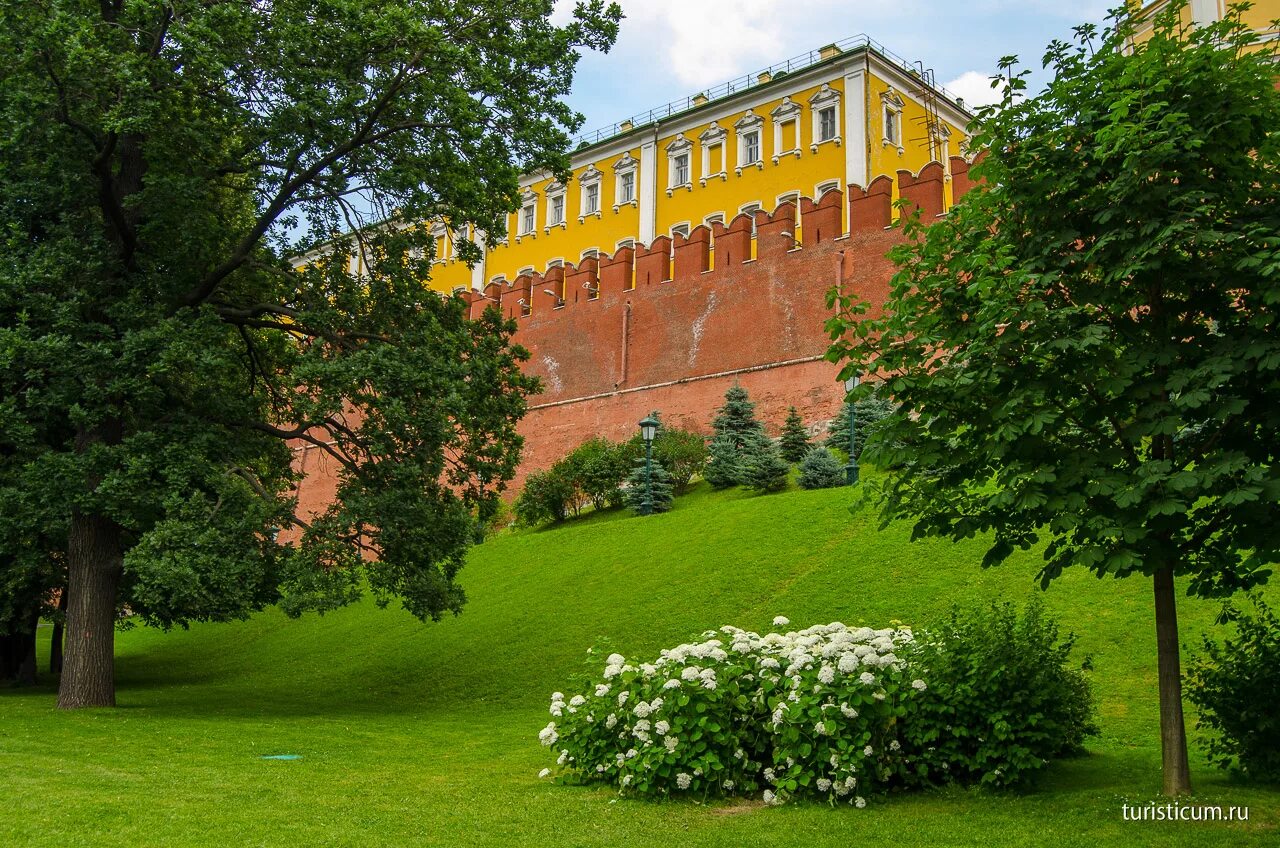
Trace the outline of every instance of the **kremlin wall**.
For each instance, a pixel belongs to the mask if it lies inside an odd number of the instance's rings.
[[[526,370],[542,379],[543,393],[532,398],[519,430],[526,439],[521,467],[506,496],[514,496],[528,472],[546,468],[589,437],[630,438],[644,414],[658,409],[668,424],[706,433],[726,390],[736,382],[748,390],[770,432],[776,435],[791,404],[813,430],[820,430],[840,409],[844,394],[835,365],[823,359],[829,340],[824,330],[827,291],[836,284],[876,306],[884,301],[894,268],[885,254],[902,239],[892,198],[899,196],[926,221],[943,214],[948,197],[959,199],[970,187],[968,160],[952,156],[946,167],[934,161],[915,174],[905,171],[810,199],[736,217],[726,225],[697,226],[685,237],[659,236],[650,244],[584,260],[462,294],[475,316],[484,308],[498,307],[519,326],[513,340],[531,352]],[[333,469],[321,451],[300,445],[297,459],[306,479],[298,489],[302,513],[325,504],[333,493]]]

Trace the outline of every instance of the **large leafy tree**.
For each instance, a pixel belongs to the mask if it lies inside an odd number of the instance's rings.
[[[563,102],[581,48],[609,48],[621,13],[597,0],[582,3],[563,27],[551,23],[552,0],[275,0],[266,4],[230,0],[39,0],[0,7],[0,239],[0,508],[0,569],[52,574],[45,539],[61,538],[66,560],[67,642],[59,705],[73,707],[114,703],[112,632],[120,608],[161,626],[240,617],[275,601],[291,614],[348,603],[367,585],[382,603],[395,596],[424,620],[461,608],[464,597],[454,578],[475,522],[513,471],[520,443],[513,429],[535,384],[521,375],[510,327],[495,311],[468,322],[460,300],[437,297],[424,285],[435,244],[414,221],[441,220],[492,242],[516,205],[519,174],[539,169],[566,174],[568,135],[581,121]],[[293,445],[303,444],[337,470],[337,496],[318,515],[295,517]],[[303,243],[323,246],[300,273],[286,260]],[[479,245],[464,242],[459,254],[477,257]],[[27,585],[11,574],[0,585]]]
[[[974,143],[989,153],[978,171],[985,181],[941,221],[895,251],[900,266],[883,318],[861,320],[865,309],[840,295],[831,358],[846,361],[845,372],[879,372],[900,405],[869,439],[870,460],[903,471],[888,478],[881,491],[888,516],[914,516],[916,536],[990,536],[986,566],[1043,543],[1045,585],[1074,565],[1114,578],[1142,574],[1153,583],[1165,793],[1190,792],[1180,684],[1175,577],[1197,595],[1225,595],[1265,581],[1280,550],[1280,470],[1275,461],[1280,435],[1280,99],[1270,45],[1257,49],[1235,13],[1213,27],[1185,29],[1176,3],[1158,17],[1151,37],[1134,39],[1130,21],[1120,16],[1106,30],[1080,26],[1074,44],[1051,44],[1044,59],[1054,78],[1039,95],[1026,98],[1022,75],[1011,71],[1003,104],[980,114]]]

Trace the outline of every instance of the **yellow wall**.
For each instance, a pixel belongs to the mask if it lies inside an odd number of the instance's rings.
[[[660,138],[657,145],[657,200],[656,231],[658,235],[668,234],[672,226],[687,222],[694,228],[713,214],[722,214],[728,224],[745,204],[758,203],[767,211],[773,211],[781,195],[792,193],[812,197],[817,184],[829,180],[843,182],[845,167],[844,141],[847,137],[845,127],[839,126],[840,145],[834,141],[820,142],[815,153],[811,147],[815,138],[809,99],[822,88],[821,83],[790,95],[790,100],[802,107],[797,119],[800,137],[799,154],[782,152],[794,142],[784,136],[780,149],[775,143],[774,122],[769,114],[783,103],[782,95],[749,105],[750,110],[765,120],[760,124],[762,167],[744,167],[740,175],[735,172],[738,163],[738,136],[733,124],[747,113],[748,107],[716,122],[727,131],[723,143],[728,163],[724,178],[711,178],[704,187],[700,184],[702,152],[699,136],[711,127],[710,123],[700,123],[683,132],[684,137],[692,141],[693,184],[689,189],[676,188],[668,198],[667,189],[670,182],[670,160],[666,148],[675,138],[674,134]],[[831,89],[843,95],[843,78],[839,77],[827,81]],[[837,110],[843,120],[842,105]]]
[[[869,153],[869,174],[894,176],[897,170],[908,170],[914,174],[935,158],[949,170],[948,156],[961,155],[961,142],[966,138],[965,127],[939,119],[951,131],[945,146],[937,141],[931,157],[926,128],[926,110],[919,100],[919,91],[905,91],[895,85],[894,92],[903,104],[899,118],[900,129],[899,142],[896,146],[885,141],[885,96],[891,87],[887,81],[874,73],[869,75],[867,90],[867,130]],[[949,179],[944,185],[944,201],[948,209],[952,202],[952,187]],[[893,187],[893,199],[898,200],[898,188],[896,180]]]
[[[532,234],[520,235],[521,212],[509,216],[507,240],[487,253],[482,271],[484,284],[499,276],[511,281],[526,267],[543,273],[551,262],[577,263],[588,248],[611,255],[623,239],[640,243],[643,220],[652,220],[654,236],[668,235],[674,225],[688,224],[691,230],[713,215],[722,215],[728,224],[744,205],[757,203],[771,213],[784,195],[814,196],[818,185],[835,180],[844,191],[854,164],[872,177],[905,169],[915,173],[931,160],[916,78],[882,64],[882,60],[852,53],[833,63],[768,82],[752,96],[740,97],[729,110],[724,101],[713,101],[661,122],[661,135],[653,140],[652,127],[643,127],[574,154],[572,179],[565,186],[565,223],[547,230],[549,176],[531,177],[521,188],[536,193],[537,221]],[[451,245],[445,245],[432,276],[431,287],[445,291],[470,286],[476,274],[453,258]],[[816,144],[815,106],[809,101],[825,87],[839,95],[837,139]],[[740,167],[738,133],[733,124],[749,112],[759,117],[761,165]],[[795,143],[784,136],[779,147],[771,112],[788,98],[800,107],[796,121],[799,133],[798,152],[784,152]],[[896,80],[895,91],[903,103],[899,144],[884,144],[883,94],[890,88],[889,79]],[[622,205],[615,211],[616,186],[614,165],[625,156],[637,161],[635,203]],[[691,186],[671,187],[669,145],[681,135],[689,144]],[[591,166],[600,172],[600,215],[586,215],[581,222],[582,176]],[[701,135],[713,125],[724,130],[721,151],[704,174]],[[945,150],[939,144],[933,158],[960,154],[966,127],[947,122],[950,133]],[[862,102],[847,104],[846,74],[865,70],[866,84],[852,94]],[[656,184],[651,211],[640,207],[647,178]],[[861,110],[866,136],[855,138],[851,111]],[[644,145],[653,141],[653,175],[645,174]],[[945,188],[947,205],[951,200],[949,180]],[[722,167],[723,175],[711,175]]]

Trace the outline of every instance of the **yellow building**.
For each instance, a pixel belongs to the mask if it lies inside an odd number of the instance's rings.
[[[829,189],[866,184],[876,176],[904,169],[915,172],[933,159],[947,167],[946,203],[950,204],[949,158],[962,152],[971,115],[961,102],[934,84],[931,72],[905,62],[861,35],[829,46],[640,115],[584,137],[572,157],[572,178],[563,184],[544,174],[529,175],[522,183],[521,208],[508,218],[508,236],[473,268],[453,258],[450,241],[457,236],[437,224],[439,250],[430,285],[443,291],[482,286],[599,253],[603,254],[719,220],[726,223],[739,213],[759,208],[772,211],[778,203],[804,195],[815,199]]]
[[[1280,18],[1280,0],[1252,0],[1253,6],[1242,14],[1242,21],[1256,32],[1259,41],[1270,40],[1280,37],[1280,33],[1273,23]],[[1223,19],[1232,0],[1190,0],[1180,13],[1184,24],[1210,24]],[[1144,33],[1150,31],[1152,17],[1170,4],[1170,0],[1158,0],[1144,3],[1140,0],[1128,0],[1128,6],[1141,20],[1136,38],[1141,39]]]

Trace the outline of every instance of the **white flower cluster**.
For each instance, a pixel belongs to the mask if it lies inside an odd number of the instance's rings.
[[[873,777],[886,761],[868,744],[862,754],[827,755],[851,728],[871,729],[874,741],[896,756],[902,747],[890,734],[892,703],[880,705],[887,697],[898,698],[926,688],[925,681],[909,673],[913,638],[908,628],[852,628],[838,622],[792,631],[761,634],[729,626],[703,633],[702,640],[666,649],[651,663],[630,663],[618,652],[607,656],[602,682],[566,701],[563,693],[553,693],[549,712],[563,724],[550,723],[538,736],[546,747],[567,740],[558,764],[643,792],[761,790],[766,804],[782,804],[796,787],[792,780],[806,769],[817,770],[812,784],[820,793],[864,806],[864,797],[852,795],[861,775]],[[767,717],[764,729],[776,734],[772,749],[744,750],[730,734],[746,731],[752,715]],[[709,725],[726,746],[713,761],[706,758]],[[681,735],[702,726],[700,746],[681,745]],[[780,740],[804,737],[803,756]],[[796,762],[821,746],[817,761]],[[674,775],[674,786],[664,786],[660,774]],[[782,628],[791,622],[780,615],[773,623]]]

